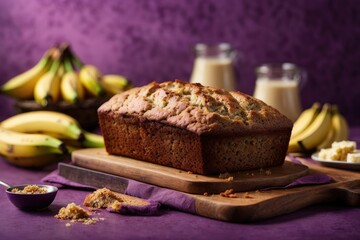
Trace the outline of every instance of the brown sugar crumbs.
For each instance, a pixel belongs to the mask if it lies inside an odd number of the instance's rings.
[[[225,192],[221,192],[220,195],[220,196],[225,197],[231,198],[235,198],[239,197],[235,194],[233,189],[229,189],[225,190]]]
[[[99,218],[92,218],[90,217],[91,213],[88,211],[82,208],[74,203],[69,203],[67,206],[60,209],[57,215],[54,216],[55,218],[63,220],[70,220],[71,223],[77,222],[81,222],[86,225],[93,224],[100,220]],[[69,223],[66,223],[67,228],[68,227],[72,225]]]
[[[46,187],[40,187],[36,185],[26,185],[22,190],[17,188],[12,189],[11,192],[15,193],[28,194],[42,194],[47,192],[47,191]]]

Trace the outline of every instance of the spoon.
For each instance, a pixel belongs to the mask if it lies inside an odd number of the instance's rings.
[[[41,209],[46,207],[50,205],[54,200],[58,190],[58,188],[53,186],[47,185],[29,184],[14,186],[12,186],[0,180],[0,184],[6,187],[6,191],[7,196],[11,203],[20,209],[28,210],[32,210]],[[27,194],[26,193],[12,192],[13,189],[23,190],[27,185],[35,185],[41,188],[45,188],[47,192],[43,193]]]

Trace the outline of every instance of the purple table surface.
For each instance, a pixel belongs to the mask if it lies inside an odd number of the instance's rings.
[[[68,221],[59,220],[54,218],[59,209],[71,202],[81,204],[89,191],[70,189],[60,189],[53,203],[47,209],[35,212],[22,211],[14,207],[8,200],[4,191],[0,191],[0,239],[113,239],[253,239],[318,239],[323,237],[327,239],[360,239],[360,232],[356,226],[360,226],[360,208],[351,208],[346,206],[334,204],[324,204],[308,207],[293,213],[253,223],[244,224],[223,222],[169,209],[162,209],[158,216],[129,216],[112,213],[102,210],[95,216],[104,218],[104,220],[91,225],[85,225],[81,223],[72,223],[70,227],[64,226]],[[43,170],[31,170],[15,167],[0,158],[0,179],[13,185],[18,184],[40,183],[41,179],[57,167],[55,165]],[[351,138],[360,143],[360,128],[351,128]]]

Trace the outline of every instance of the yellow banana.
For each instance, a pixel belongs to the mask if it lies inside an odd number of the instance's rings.
[[[339,111],[337,106],[335,104],[333,107],[333,113],[332,126],[334,129],[334,141],[339,141],[348,140],[349,136],[349,127],[347,122],[345,118]]]
[[[104,138],[101,135],[85,131],[83,131],[84,135],[84,139],[81,144],[83,147],[96,148],[101,148],[105,146],[104,142]]]
[[[50,48],[44,55],[36,65],[30,69],[16,76],[9,80],[0,88],[0,92],[19,99],[32,99],[35,86],[40,77],[48,71],[51,65],[52,61],[51,57],[54,51],[54,48]]]
[[[109,74],[107,75],[103,75],[101,79],[101,84],[106,92],[110,94],[110,95],[114,95],[118,93],[120,93],[132,87],[132,86],[129,80],[123,76],[114,74]]]
[[[63,98],[66,102],[74,103],[82,101],[84,98],[84,90],[82,85],[77,74],[74,70],[72,65],[70,56],[66,58],[64,62],[65,72],[61,80],[61,94]]]
[[[332,113],[331,124],[331,128],[328,133],[324,140],[318,145],[317,149],[320,150],[322,149],[331,147],[332,143],[334,142],[338,142],[346,140],[348,140],[349,132],[349,128],[346,120],[343,115],[339,112],[338,108],[336,105],[332,105]]]
[[[87,91],[89,93],[93,96],[99,96],[103,95],[104,91],[103,87],[101,86],[100,81],[102,75],[98,68],[92,65],[86,65],[82,66],[79,73],[79,77],[80,81],[84,87]]]
[[[3,121],[0,125],[3,128],[24,133],[48,133],[50,136],[52,132],[53,134],[59,136],[63,136],[66,138],[77,140],[83,140],[83,135],[82,130],[79,125],[77,121],[71,117],[65,114],[57,112],[49,111],[32,111],[15,115]]]
[[[61,79],[58,73],[59,67],[60,69],[61,59],[60,52],[58,51],[56,56],[54,56],[54,60],[50,70],[41,77],[37,82],[34,89],[34,100],[43,106],[46,106],[50,104],[58,101],[60,94],[60,81]]]
[[[79,139],[72,139],[65,136],[61,134],[52,132],[41,132],[44,134],[57,138],[65,143],[68,147],[73,148],[79,149],[80,148],[101,148],[105,146],[103,136],[101,135],[82,130],[83,134],[83,138]]]
[[[78,78],[78,75],[74,72],[66,72],[63,76],[61,80],[61,94],[63,98],[66,102],[75,103],[82,101],[84,98],[84,92],[83,87],[80,82]]]
[[[314,103],[311,108],[309,108],[303,111],[294,123],[292,131],[291,138],[293,138],[295,137],[305,130],[314,120],[321,109],[321,105],[318,103]]]
[[[13,157],[32,157],[45,155],[52,154],[63,154],[67,152],[65,144],[61,141],[57,139],[47,135],[41,134],[33,134],[21,133],[5,129],[0,126],[0,154],[6,158],[7,157],[15,158]]]
[[[317,150],[321,150],[322,149],[331,147],[331,145],[334,141],[335,137],[335,130],[332,124],[331,124],[330,128],[326,136],[321,143],[319,143],[318,147],[317,145]],[[333,117],[332,115],[332,120],[330,121],[333,121]]]
[[[324,104],[321,111],[317,116],[313,122],[302,132],[298,135],[290,140],[289,145],[288,152],[293,152],[310,151],[316,148],[323,140],[326,136],[331,126],[331,110],[329,104]]]

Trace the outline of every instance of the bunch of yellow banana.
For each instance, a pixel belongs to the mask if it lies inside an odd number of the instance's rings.
[[[2,93],[21,100],[29,100],[33,99],[41,105],[45,106],[58,103],[59,101],[63,101],[71,103],[77,103],[82,101],[87,98],[100,97],[104,95],[110,96],[124,91],[132,87],[130,81],[122,75],[110,74],[112,75],[103,75],[96,66],[88,64],[83,64],[66,43],[58,47],[53,47],[49,49],[35,66],[27,71],[16,76],[9,80],[0,87],[0,93]]]
[[[25,167],[37,167],[44,166],[52,162],[60,156],[69,153],[74,149],[92,147],[104,147],[104,141],[101,135],[96,134],[84,131],[75,119],[65,114],[51,111],[34,111],[15,115],[7,119],[0,123],[0,155],[14,164]]]
[[[346,119],[339,111],[336,105],[327,104],[327,103],[322,106],[318,103],[314,103],[312,107],[303,111],[294,124],[289,145],[288,152],[308,153],[325,148],[330,147],[333,142],[337,141],[348,140],[349,132],[349,128]]]

